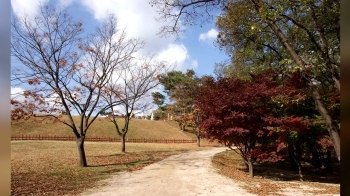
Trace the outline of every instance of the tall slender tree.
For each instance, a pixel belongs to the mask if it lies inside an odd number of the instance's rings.
[[[119,106],[125,113],[123,126],[120,125],[115,115],[108,118],[114,125],[117,134],[121,137],[121,151],[126,152],[125,140],[126,142],[126,136],[129,130],[129,124],[135,110],[139,108],[146,108],[150,103],[144,98],[151,97],[150,90],[159,85],[159,77],[170,69],[172,67],[165,62],[160,62],[148,57],[138,59],[134,59],[123,64],[123,68],[119,70],[104,88],[103,96],[105,101],[112,109],[112,114],[114,114],[116,109],[113,105],[116,101],[121,103]]]

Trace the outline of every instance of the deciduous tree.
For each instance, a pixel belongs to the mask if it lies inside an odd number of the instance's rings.
[[[13,67],[13,82],[26,83],[31,85],[22,95],[28,99],[24,102],[12,100],[14,109],[11,116],[18,118],[24,112],[32,117],[39,113],[59,119],[58,113],[63,110],[67,113],[68,121],[61,121],[66,125],[70,127],[76,137],[76,142],[79,154],[79,165],[85,167],[87,164],[84,147],[84,142],[88,129],[98,116],[100,112],[120,103],[118,101],[105,105],[101,100],[101,92],[114,73],[122,63],[131,60],[132,54],[140,48],[140,43],[134,40],[126,40],[124,31],[119,31],[116,27],[116,18],[111,16],[97,29],[96,33],[86,39],[81,37],[83,23],[74,21],[67,13],[46,6],[41,9],[39,14],[34,18],[26,17],[14,17],[12,25],[12,38],[11,48],[12,54],[20,63]],[[78,123],[72,118],[76,113],[79,117]]]
[[[285,141],[281,137],[281,131],[289,132],[292,130],[305,130],[307,126],[302,117],[286,116],[276,116],[274,111],[276,107],[281,107],[276,100],[282,95],[283,98],[287,92],[277,81],[276,76],[270,73],[263,73],[265,74],[253,75],[252,81],[227,78],[221,78],[216,81],[214,78],[208,78],[203,83],[200,89],[200,96],[197,101],[197,105],[201,111],[202,119],[200,126],[204,131],[207,137],[218,140],[236,152],[240,154],[249,169],[249,175],[253,178],[253,164],[255,161],[262,162],[275,162],[283,158],[277,153],[284,147],[279,145]]]
[[[104,89],[103,97],[107,104],[112,107],[115,102],[120,102],[121,112],[125,112],[123,128],[118,123],[118,119],[113,115],[108,119],[113,123],[117,133],[121,138],[121,151],[125,153],[125,137],[128,132],[129,128],[129,123],[132,117],[134,110],[140,108],[146,108],[150,103],[144,99],[151,96],[150,90],[154,88],[159,85],[159,80],[160,76],[168,71],[172,67],[165,62],[161,62],[157,61],[149,57],[145,57],[140,59],[134,59],[130,61],[124,63],[122,68],[115,74],[109,82]],[[117,108],[113,107],[113,114],[116,109]]]

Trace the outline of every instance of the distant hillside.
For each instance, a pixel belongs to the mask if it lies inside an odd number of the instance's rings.
[[[142,138],[177,139],[192,139],[196,137],[192,134],[184,132],[178,130],[177,122],[173,121],[155,121],[136,119],[132,119],[129,126],[129,131],[127,134],[126,138]],[[67,126],[60,122],[56,122],[52,119],[41,120],[43,118],[34,118],[29,120],[16,122],[15,120],[11,122],[11,136],[30,135],[44,135],[51,136],[55,135],[62,136],[74,136],[73,131]],[[103,117],[99,117],[91,126],[87,133],[87,137],[108,137],[119,138],[113,124]],[[78,121],[78,117],[74,117],[74,121]],[[123,119],[120,119],[121,125],[123,125]],[[68,119],[64,116],[65,120]]]

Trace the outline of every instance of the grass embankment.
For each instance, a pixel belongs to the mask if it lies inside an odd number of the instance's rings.
[[[197,150],[207,148],[205,147],[198,148],[195,144],[156,144],[128,143],[126,147],[127,153],[120,153],[120,143],[86,142],[85,147],[88,165],[85,169],[77,166],[77,150],[75,142],[47,141],[15,141],[11,143],[11,187],[12,195],[57,195],[70,194],[74,195],[80,193],[86,189],[96,186],[98,181],[109,177],[109,175],[122,171],[130,171],[140,169],[145,166],[165,158],[171,155],[182,153],[191,150]]]
[[[293,171],[289,170],[289,162],[282,162],[271,164],[254,164],[254,178],[250,178],[248,175],[248,171],[240,156],[232,151],[226,151],[215,155],[212,160],[212,162],[217,169],[219,169],[219,173],[231,178],[240,183],[244,189],[251,193],[263,196],[268,195],[285,195],[281,192],[290,192],[289,195],[298,195],[297,191],[304,193],[315,195],[324,194],[340,194],[340,172],[339,165],[335,165],[333,168],[333,172],[328,172],[324,171],[316,173],[310,165],[303,165],[302,171],[304,178],[304,182],[300,182],[299,179],[298,171]],[[331,183],[334,185],[326,184],[326,183]]]
[[[125,138],[145,138],[168,139],[193,139],[196,137],[192,134],[186,133],[178,130],[177,122],[173,121],[155,121],[136,119],[132,119],[129,126],[129,130]],[[46,118],[37,117],[24,121],[11,121],[11,136],[31,135],[32,136],[36,135],[55,136],[53,135],[62,136],[74,136],[72,130],[66,125],[60,122],[56,122],[55,120]],[[95,120],[87,132],[87,137],[103,137],[120,138],[115,129],[114,125],[105,118],[99,117]],[[124,125],[124,119],[118,119],[118,123],[120,123],[120,127]],[[79,118],[74,116],[74,121],[78,122]],[[68,121],[67,117],[65,116],[61,119]]]

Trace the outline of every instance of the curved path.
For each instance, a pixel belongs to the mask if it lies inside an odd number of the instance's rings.
[[[130,172],[119,173],[105,181],[106,185],[94,188],[82,194],[83,195],[97,196],[102,195],[145,196],[151,195],[154,196],[174,196],[181,195],[192,196],[199,195],[204,196],[209,195],[221,196],[234,195],[236,196],[251,195],[237,185],[239,184],[232,180],[215,172],[215,170],[211,164],[211,157],[218,153],[223,151],[228,148],[215,148],[207,150],[190,152],[172,156],[158,162],[145,167],[141,170]]]

